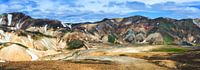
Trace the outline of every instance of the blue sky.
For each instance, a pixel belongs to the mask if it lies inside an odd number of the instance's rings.
[[[35,18],[44,18],[55,19],[60,20],[64,22],[79,22],[94,21],[98,21],[103,19],[104,18],[109,18],[126,17],[130,16],[139,15],[146,16],[152,18],[163,17],[167,17],[179,19],[186,18],[200,18],[200,0],[0,0],[0,13],[17,12],[22,12]]]

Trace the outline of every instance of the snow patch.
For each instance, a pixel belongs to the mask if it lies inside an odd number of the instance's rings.
[[[62,21],[61,25],[62,23],[63,27],[67,27],[66,26]]]
[[[47,32],[47,26],[49,25],[45,25],[44,28],[45,32]]]
[[[9,27],[10,26],[12,21],[12,14],[8,14],[7,16],[8,22]]]
[[[71,24],[67,24],[67,26],[71,29],[72,28]]]
[[[2,22],[3,18],[0,18],[0,24],[2,24]]]

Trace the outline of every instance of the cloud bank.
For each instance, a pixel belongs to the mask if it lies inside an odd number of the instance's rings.
[[[0,13],[15,12],[22,12],[31,16],[35,18],[43,18],[56,19],[60,20],[64,22],[77,22],[96,21],[101,20],[105,18],[126,17],[136,15],[141,15],[146,16],[151,18],[162,17],[167,17],[180,19],[185,18],[199,18],[200,16],[200,0],[0,0]]]

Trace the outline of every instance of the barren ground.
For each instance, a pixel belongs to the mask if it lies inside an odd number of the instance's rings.
[[[133,53],[113,53],[115,54],[107,53],[106,55],[105,52],[96,52],[95,54],[89,54],[87,55],[98,56],[117,56],[130,57],[134,58],[143,59],[147,61],[147,64],[146,62],[144,63],[137,62],[132,64],[131,63],[127,64],[123,64],[115,62],[107,61],[90,60],[72,61],[73,60],[67,61],[60,60],[52,61],[31,61],[11,62],[0,63],[0,70],[200,70],[200,50],[198,49],[194,49],[196,50],[190,50],[186,52],[177,53],[167,52],[158,52],[152,51]],[[103,54],[101,53],[105,53]]]

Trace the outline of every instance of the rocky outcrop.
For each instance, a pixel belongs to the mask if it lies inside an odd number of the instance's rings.
[[[145,39],[145,34],[141,33],[140,33],[138,34],[137,34],[135,38],[136,38],[136,42],[143,42]]]
[[[134,30],[133,32],[132,29],[129,29],[125,35],[124,40],[128,42],[133,43],[136,41],[135,36]]]
[[[149,43],[152,44],[164,44],[164,40],[161,34],[159,33],[152,33],[154,34],[150,34],[144,41]]]

